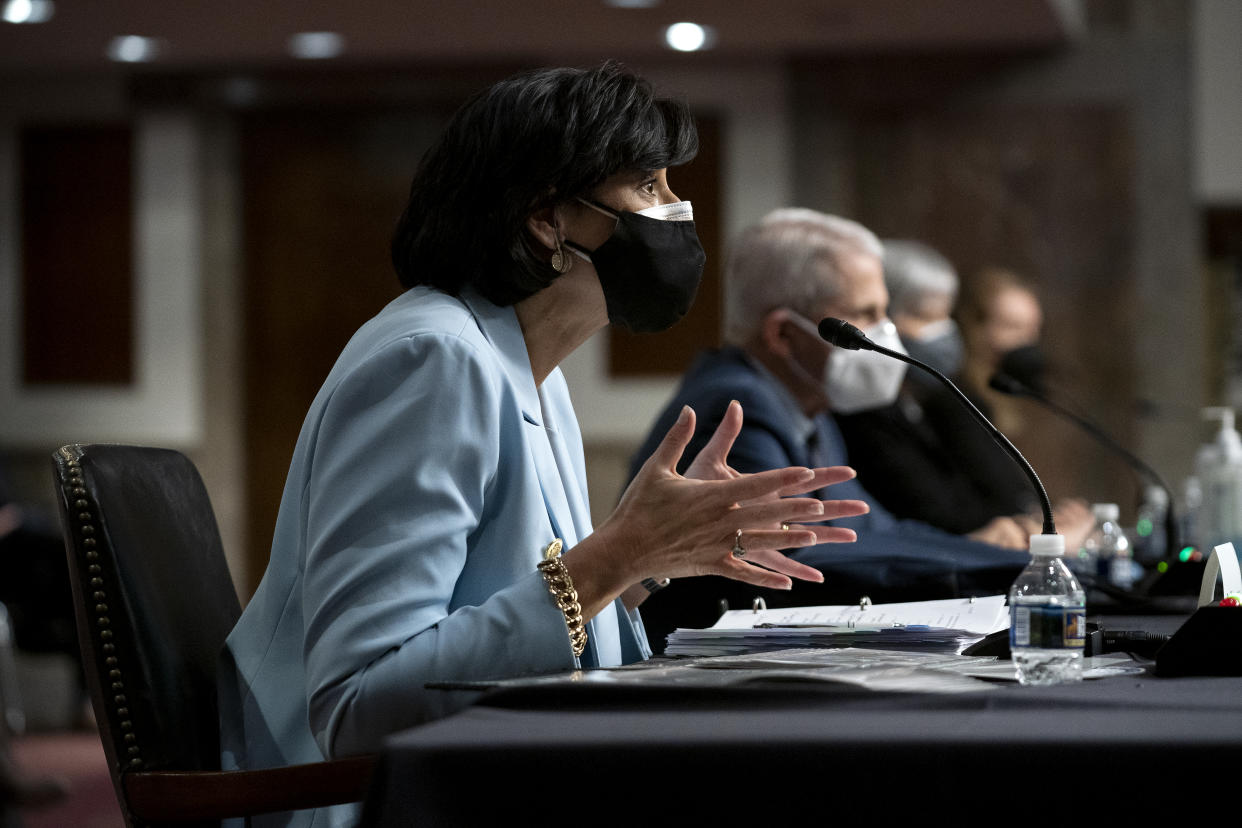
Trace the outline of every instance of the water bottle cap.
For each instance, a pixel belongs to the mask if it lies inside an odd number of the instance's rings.
[[[1092,512],[1097,521],[1102,521],[1117,522],[1120,514],[1118,503],[1096,503],[1092,505]]]
[[[1242,462],[1242,437],[1235,428],[1235,412],[1229,407],[1207,407],[1202,410],[1202,414],[1205,419],[1220,419],[1220,428],[1215,439],[1215,447],[1217,454],[1217,462],[1236,463]]]
[[[1148,504],[1154,507],[1162,509],[1167,507],[1169,500],[1169,496],[1165,489],[1161,486],[1155,485],[1148,485],[1144,491],[1144,498]]]
[[[1219,419],[1221,423],[1221,431],[1233,431],[1235,426],[1235,413],[1233,409],[1229,407],[1217,406],[1209,406],[1202,409],[1201,414],[1204,419]]]
[[[1063,556],[1065,552],[1065,537],[1060,534],[1035,534],[1030,536],[1030,551],[1032,556],[1047,557],[1056,557]]]

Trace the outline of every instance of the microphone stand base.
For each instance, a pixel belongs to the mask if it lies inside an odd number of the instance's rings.
[[[1156,654],[1155,674],[1164,677],[1191,676],[1242,676],[1242,607],[1225,607],[1209,605],[1198,608],[1194,613]]]

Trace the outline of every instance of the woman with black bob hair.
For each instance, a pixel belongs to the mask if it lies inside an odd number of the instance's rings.
[[[392,242],[392,261],[404,288],[427,284],[455,296],[468,284],[493,303],[505,307],[548,286],[558,275],[549,263],[549,254],[526,230],[527,217],[542,209],[570,203],[621,170],[654,171],[689,163],[698,151],[697,131],[685,105],[654,97],[648,83],[611,62],[596,70],[552,69],[511,78],[484,91],[463,107],[421,162]]]
[[[386,735],[466,705],[472,697],[425,685],[625,663],[649,656],[636,605],[667,578],[716,573],[760,586],[789,588],[792,578],[823,580],[818,571],[790,560],[778,550],[852,538],[854,533],[817,523],[866,508],[855,501],[826,501],[800,496],[853,475],[851,470],[790,468],[739,476],[725,462],[743,417],[737,404],[683,477],[675,467],[694,430],[694,414],[688,407],[605,521],[591,528],[581,438],[559,362],[610,321],[639,331],[664,329],[684,315],[695,295],[703,261],[689,206],[670,191],[665,169],[694,156],[696,133],[684,106],[655,98],[648,84],[611,63],[592,70],[550,69],[505,80],[466,103],[422,162],[393,244],[394,263],[407,290],[353,335],[310,408],[294,451],[265,576],[228,640],[220,673],[223,767],[268,767],[377,750]],[[310,825],[313,812],[272,816],[271,825]],[[347,810],[329,815],[334,826],[354,819]]]

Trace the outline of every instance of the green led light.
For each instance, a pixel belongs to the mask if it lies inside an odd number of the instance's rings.
[[[1180,550],[1178,557],[1180,562],[1188,562],[1191,558],[1194,552],[1194,547],[1188,546]]]
[[[1169,568],[1169,565],[1167,561],[1160,561],[1157,565],[1158,572],[1162,574],[1167,572]]]
[[[1151,520],[1147,518],[1141,518],[1136,525],[1136,531],[1139,536],[1143,537],[1147,537],[1151,535],[1153,531],[1153,524]]]

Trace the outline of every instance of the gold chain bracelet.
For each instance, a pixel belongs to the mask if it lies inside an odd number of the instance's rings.
[[[561,539],[555,539],[544,551],[544,560],[539,563],[538,567],[558,608],[563,614],[575,657],[581,656],[585,649],[588,637],[578,597],[567,569],[559,556],[563,545]]]

